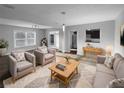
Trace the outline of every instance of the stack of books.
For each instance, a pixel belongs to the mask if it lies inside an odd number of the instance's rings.
[[[63,71],[65,70],[65,66],[61,64],[57,64],[56,67],[57,68]]]

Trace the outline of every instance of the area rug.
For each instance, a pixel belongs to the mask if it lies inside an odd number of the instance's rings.
[[[55,63],[53,62],[49,64],[42,67],[41,66],[37,66],[36,68],[36,72],[32,73],[29,74],[15,81],[17,82],[13,83],[12,81],[12,78],[11,77],[3,81],[4,87],[7,88],[65,88],[64,84],[56,80],[54,80],[50,81],[50,70],[47,68],[49,67],[53,64]],[[96,70],[96,66],[91,64],[87,64],[87,62],[82,62],[82,60],[80,60],[80,64],[78,70],[79,70],[79,74],[75,75],[70,82],[68,87],[71,88],[91,88],[93,84],[94,79]],[[57,56],[56,62],[59,62],[61,60],[65,60],[61,57],[59,57]]]

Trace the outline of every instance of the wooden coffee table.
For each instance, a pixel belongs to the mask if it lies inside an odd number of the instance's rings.
[[[74,60],[69,60],[69,64],[68,64],[65,62],[64,61],[60,62],[59,62],[55,64],[48,68],[51,70],[51,80],[54,78],[59,80],[61,82],[65,84],[67,88],[69,83],[69,82],[74,75],[78,73],[78,68],[79,62]],[[65,70],[63,71],[57,68],[56,67],[57,64],[64,64],[62,65],[66,66]]]

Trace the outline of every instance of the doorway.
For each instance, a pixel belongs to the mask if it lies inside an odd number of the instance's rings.
[[[76,54],[77,52],[77,31],[70,31],[70,53]]]
[[[59,49],[59,31],[53,31],[49,33],[49,46],[53,48]]]

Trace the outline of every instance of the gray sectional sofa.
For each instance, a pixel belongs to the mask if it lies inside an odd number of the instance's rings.
[[[97,63],[98,61],[96,69],[96,74],[93,86],[95,88],[104,88],[109,87],[113,87],[115,86],[110,86],[110,82],[114,80],[123,79],[124,77],[124,58],[119,54],[117,52],[114,56],[113,68],[111,69],[105,66],[104,63],[104,62],[106,58],[103,56],[98,56],[97,59]],[[124,85],[120,86],[123,87],[124,87]]]

